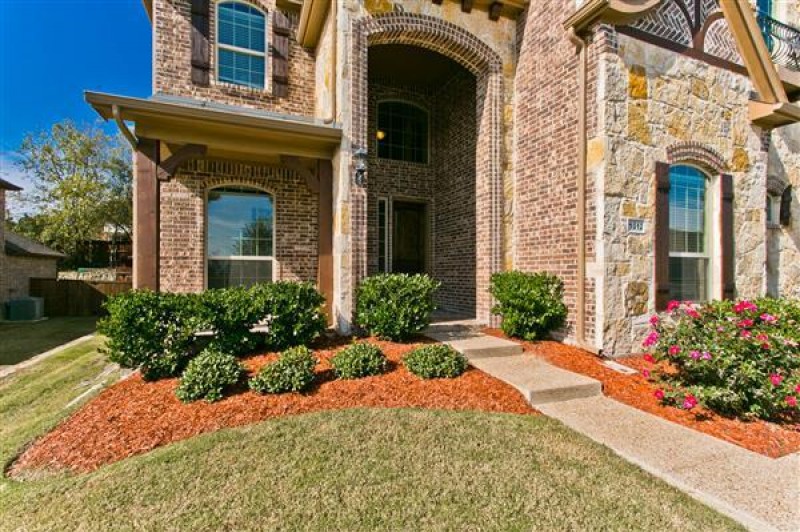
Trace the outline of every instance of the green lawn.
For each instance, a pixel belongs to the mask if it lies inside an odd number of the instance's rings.
[[[96,317],[60,317],[32,323],[26,323],[4,322],[0,323],[0,366],[16,364],[29,358],[80,337],[94,332]]]
[[[377,409],[330,412],[286,418],[201,436],[79,476],[61,476],[24,482],[0,481],[0,530],[258,529],[605,529],[732,530],[737,525],[554,421],[546,418],[482,413]],[[95,350],[100,340],[91,340],[0,382],[0,461],[6,465],[24,444],[47,430],[70,412],[63,408],[95,383],[106,383],[118,377]]]

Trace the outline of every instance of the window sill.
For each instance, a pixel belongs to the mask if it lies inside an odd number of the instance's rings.
[[[248,95],[265,96],[269,97],[273,96],[271,89],[269,87],[259,88],[251,87],[228,82],[224,82],[215,79],[211,81],[211,86],[216,88],[223,89],[227,92],[231,93],[234,92]]]
[[[770,230],[778,230],[782,229],[782,226],[780,224],[772,222],[768,222],[767,225],[767,229]]]

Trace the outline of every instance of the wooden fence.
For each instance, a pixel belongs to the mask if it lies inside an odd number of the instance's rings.
[[[44,298],[44,312],[46,317],[73,316],[97,316],[102,314],[102,305],[107,296],[113,295],[129,291],[132,287],[131,282],[91,282],[79,280],[63,280],[36,278],[30,278],[30,296]]]

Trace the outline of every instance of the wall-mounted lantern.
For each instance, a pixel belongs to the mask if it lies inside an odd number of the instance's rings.
[[[355,170],[354,179],[355,184],[360,187],[365,185],[366,181],[367,163],[367,157],[368,153],[366,149],[362,148],[358,148],[353,152],[354,170]]]

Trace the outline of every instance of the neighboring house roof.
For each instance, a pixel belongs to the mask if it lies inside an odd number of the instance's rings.
[[[6,230],[5,235],[5,251],[8,256],[18,256],[37,257],[59,259],[67,256],[35,241],[28,238]]]
[[[15,185],[1,178],[0,179],[0,189],[2,189],[12,191],[18,191],[22,190],[21,187]]]

